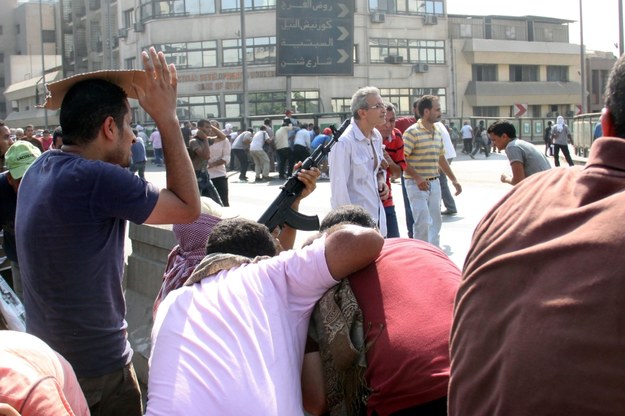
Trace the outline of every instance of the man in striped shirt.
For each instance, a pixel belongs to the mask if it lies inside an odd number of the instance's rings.
[[[442,221],[440,206],[441,202],[441,189],[438,177],[439,166],[451,181],[456,191],[455,195],[462,193],[462,188],[446,160],[441,133],[433,124],[441,120],[441,108],[438,96],[426,95],[419,100],[418,109],[421,118],[406,130],[403,136],[404,144],[404,155],[406,159],[406,168],[404,172],[404,177],[414,219],[413,230],[413,237],[438,246],[441,242],[439,237]]]

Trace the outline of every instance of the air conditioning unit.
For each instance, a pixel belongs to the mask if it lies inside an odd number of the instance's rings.
[[[142,22],[138,22],[134,23],[134,31],[137,32],[144,32],[145,28],[144,23]]]
[[[429,71],[429,65],[425,63],[418,63],[413,65],[413,71],[416,73],[425,73]]]
[[[438,23],[438,19],[436,15],[432,15],[428,14],[429,15],[424,15],[424,20],[423,18],[424,24],[425,25],[435,25]]]
[[[385,15],[384,13],[380,13],[376,12],[370,14],[370,18],[372,23],[384,23],[385,21]]]
[[[120,38],[126,38],[128,37],[128,33],[129,29],[127,28],[122,28],[118,30],[118,34],[117,37]]]
[[[399,64],[403,63],[403,56],[391,55],[384,57],[384,62],[388,64]]]

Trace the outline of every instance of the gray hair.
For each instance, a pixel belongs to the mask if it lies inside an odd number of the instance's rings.
[[[365,108],[368,108],[367,97],[371,95],[380,95],[380,91],[377,87],[370,86],[364,87],[358,90],[352,97],[350,109],[351,109],[352,115],[357,121],[360,117],[358,114],[358,110]]]

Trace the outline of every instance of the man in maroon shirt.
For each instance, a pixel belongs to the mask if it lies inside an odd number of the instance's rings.
[[[608,81],[602,118],[603,136],[595,141],[585,167],[555,168],[535,174],[516,185],[513,190],[490,210],[476,228],[464,268],[463,279],[456,298],[451,340],[451,378],[449,392],[449,415],[621,415],[625,414],[624,370],[623,359],[625,351],[623,294],[625,290],[625,262],[621,261],[625,244],[625,158],[625,55],[616,62]]]

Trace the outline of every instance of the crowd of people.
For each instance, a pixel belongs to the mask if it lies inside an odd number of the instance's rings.
[[[621,297],[624,271],[614,259],[625,243],[615,223],[623,209],[625,130],[625,55],[613,67],[606,89],[602,129],[585,167],[551,168],[546,155],[517,137],[514,125],[507,121],[458,128],[443,122],[439,98],[426,94],[413,102],[414,116],[397,118],[394,106],[384,101],[377,87],[361,87],[351,98],[351,119],[322,168],[301,169],[301,162],[333,132],[298,123],[289,110],[274,135],[269,119],[257,130],[236,131],[208,118],[181,124],[176,116],[177,72],[162,53],[152,48],[142,53],[143,76],[118,71],[113,81],[104,71],[58,81],[54,102],[59,103],[61,128],[44,141],[34,137],[14,140],[12,131],[0,120],[0,210],[5,250],[13,265],[13,288],[24,301],[27,333],[0,330],[0,413],[24,415],[144,415],[143,398],[131,360],[124,291],[124,246],[127,220],[139,224],[172,224],[178,244],[171,250],[154,310],[146,415],[262,414],[403,415],[531,414],[617,415],[625,412]],[[236,157],[242,182],[247,179],[248,153],[254,161],[256,181],[266,181],[272,164],[281,179],[296,173],[304,188],[291,207],[296,211],[323,175],[329,174],[332,210],[302,247],[294,247],[296,230],[284,224],[274,230],[242,217],[227,218],[224,206],[229,206],[227,168]],[[492,146],[506,153],[513,175],[499,178],[514,187],[478,224],[462,271],[438,248],[442,216],[457,213],[449,182],[458,196],[464,190],[450,165],[461,139],[464,152],[474,158],[481,147],[487,158]],[[167,169],[167,185],[161,189],[144,179],[147,140],[160,144],[154,161]],[[401,240],[390,183],[401,178],[410,238]],[[133,120],[128,98],[136,99],[158,126],[149,137]],[[549,134],[557,150],[571,139],[567,125],[559,118]]]

